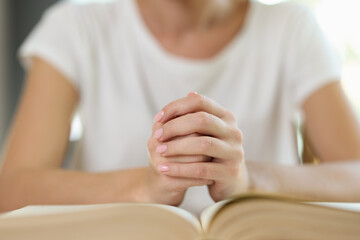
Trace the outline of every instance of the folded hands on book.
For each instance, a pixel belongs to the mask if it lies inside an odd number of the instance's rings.
[[[150,167],[147,175],[145,194],[150,202],[155,202],[173,205],[180,205],[187,188],[194,186],[208,185],[209,192],[214,201],[219,201],[248,189],[249,183],[242,145],[242,133],[238,128],[235,116],[212,100],[196,93],[191,93],[186,97],[175,101],[165,106],[161,112],[156,115],[153,127],[153,133],[148,142],[148,150],[150,158]]]

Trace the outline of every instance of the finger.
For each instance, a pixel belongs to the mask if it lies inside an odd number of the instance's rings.
[[[160,141],[166,141],[174,137],[188,135],[194,133],[211,136],[222,139],[225,139],[229,134],[229,128],[225,122],[219,118],[206,112],[197,112],[195,113],[187,114],[183,116],[173,119],[167,122],[163,125],[161,135],[159,138]]]
[[[212,160],[212,158],[207,156],[201,155],[197,155],[195,156],[178,156],[174,157],[164,158],[165,159],[164,163],[187,163],[204,162],[208,162]]]
[[[154,137],[154,134],[157,130],[162,128],[163,124],[159,122],[154,122],[153,126],[152,127],[152,133]]]
[[[228,170],[225,165],[218,163],[210,162],[212,163],[191,163],[187,164],[169,163],[162,165],[158,165],[158,170],[162,173],[167,176],[185,178],[197,179],[201,179],[214,180],[214,181],[224,179],[224,176],[228,176],[227,175]]]
[[[237,153],[234,148],[231,147],[228,143],[216,138],[205,136],[199,137],[190,137],[179,139],[174,140],[164,143],[156,148],[156,152],[160,154],[164,157],[178,156],[185,155],[203,155],[215,158],[224,159],[231,159],[235,158]]]
[[[212,180],[207,179],[191,178],[185,178],[173,177],[169,176],[168,187],[170,189],[174,189],[181,190],[189,188],[189,187],[198,186],[212,185],[215,182]]]
[[[164,123],[174,118],[199,111],[203,111],[216,116],[220,118],[225,118],[229,112],[214,101],[204,96],[199,94],[193,93],[184,98],[182,98],[172,102],[164,107],[162,111],[155,116],[155,121]]]
[[[151,161],[152,164],[150,165],[155,166],[166,163],[186,163],[205,162],[210,162],[214,158],[203,155],[196,155],[194,156],[184,156],[166,157],[161,157],[159,158],[155,161]]]

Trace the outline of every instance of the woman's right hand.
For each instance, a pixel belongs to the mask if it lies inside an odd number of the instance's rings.
[[[158,141],[161,135],[161,129],[163,124],[156,122],[153,126],[153,130],[152,135],[148,142],[149,163],[150,165],[146,172],[146,176],[143,180],[142,187],[142,197],[141,201],[146,202],[165,204],[176,206],[180,205],[183,200],[187,188],[194,186],[198,186],[209,185],[213,183],[213,181],[198,179],[180,178],[167,176],[161,173],[158,168],[161,165],[166,162],[179,162],[183,163],[198,162],[202,162],[210,160],[208,157],[202,156],[181,156],[166,158],[160,155],[158,147],[164,143]],[[187,135],[182,137],[188,137]]]

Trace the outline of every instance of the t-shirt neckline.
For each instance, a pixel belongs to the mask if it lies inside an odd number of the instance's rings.
[[[161,59],[165,62],[170,64],[174,64],[173,66],[189,68],[200,68],[205,67],[214,66],[222,62],[227,59],[227,58],[244,39],[245,33],[249,30],[254,18],[255,13],[255,3],[253,0],[249,0],[249,7],[246,18],[245,18],[243,27],[239,30],[226,46],[225,46],[214,56],[210,58],[206,59],[193,59],[184,57],[171,53],[165,49],[148,28],[145,23],[142,17],[137,4],[136,0],[128,0],[129,12],[134,30],[136,31],[137,35],[141,40],[141,44],[147,49],[151,51],[152,57],[156,57]]]

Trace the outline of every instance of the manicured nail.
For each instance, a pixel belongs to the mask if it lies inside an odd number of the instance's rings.
[[[164,114],[164,111],[160,111],[154,118],[155,123],[156,122],[158,122],[163,118]]]
[[[156,130],[154,134],[154,138],[157,139],[159,139],[163,134],[163,128],[159,128],[161,129]]]
[[[169,166],[163,165],[159,165],[158,168],[159,171],[162,172],[168,172],[170,170]]]
[[[161,145],[156,148],[156,152],[161,154],[166,152],[167,148],[167,146],[163,144],[164,145]]]

